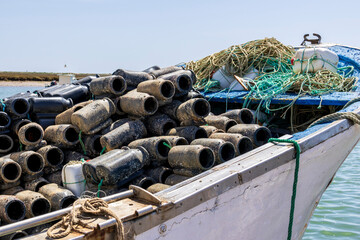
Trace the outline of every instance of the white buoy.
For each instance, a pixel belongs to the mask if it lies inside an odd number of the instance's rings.
[[[230,84],[236,79],[234,77],[226,72],[224,66],[214,73],[212,79],[220,82],[220,86],[222,89],[229,88]]]
[[[309,47],[311,48],[306,48],[300,49],[296,51],[295,56],[293,60],[293,69],[294,73],[307,72],[314,73],[320,70],[327,70],[331,71],[335,73],[337,72],[337,65],[339,61],[339,58],[337,54],[329,49],[323,48]]]
[[[69,163],[64,166],[62,170],[62,179],[64,187],[70,190],[71,191],[78,197],[85,191],[86,182],[82,171],[82,165],[84,165],[80,162],[74,164],[72,161],[69,165]]]

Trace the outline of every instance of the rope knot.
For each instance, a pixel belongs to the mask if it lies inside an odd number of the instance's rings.
[[[79,226],[89,229],[93,229],[97,228],[82,220],[90,218],[87,216],[82,216],[85,214],[99,216],[105,216],[110,219],[111,218],[115,218],[116,222],[116,228],[115,239],[122,240],[124,239],[124,230],[123,225],[121,220],[113,211],[109,209],[109,205],[102,199],[98,198],[89,198],[85,199],[80,199],[75,202],[71,211],[69,214],[62,218],[62,220],[50,227],[47,232],[48,237],[56,239],[65,237],[69,235],[71,231],[75,231],[81,233],[86,234],[86,230],[79,228]],[[76,208],[76,205],[80,205],[80,208]]]

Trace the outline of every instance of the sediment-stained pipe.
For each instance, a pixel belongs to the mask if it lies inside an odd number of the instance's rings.
[[[208,147],[212,150],[213,150],[215,157],[215,162],[216,164],[220,164],[225,162],[235,157],[236,152],[235,147],[231,142],[229,142],[219,139],[210,139],[206,138],[204,139],[195,139],[192,143],[191,141],[191,145],[200,145]]]
[[[31,123],[29,123],[23,126],[19,129],[17,134],[21,143],[25,145],[32,146],[39,144],[42,140],[44,136],[44,131],[42,127],[38,124],[33,122]]]
[[[240,134],[224,133],[214,133],[208,138],[215,139],[220,139],[231,142],[235,147],[236,152],[236,156],[240,155],[252,150],[253,149],[253,145],[251,139],[247,137]]]
[[[207,138],[207,132],[202,128],[195,126],[186,126],[184,127],[178,127],[170,129],[167,134],[171,136],[175,136],[184,137],[188,142],[192,142],[194,140],[198,138]]]
[[[116,110],[115,106],[111,99],[107,98],[103,98],[102,100],[96,100],[77,111],[72,114],[71,119],[72,124],[79,128],[84,134],[95,134],[97,129],[97,132],[104,128],[110,125],[113,122],[109,119],[111,115],[115,114]],[[109,121],[110,120],[109,124],[103,124]]]
[[[0,195],[0,210],[1,208],[0,214],[0,218],[2,222],[7,223],[12,223],[23,220],[25,217],[26,210],[25,205],[23,202],[14,196],[6,195]]]
[[[199,173],[209,169],[213,166],[215,162],[215,158],[214,153],[210,148],[199,145],[186,145],[182,146],[175,146],[170,149],[168,157],[168,161],[169,165],[173,168],[176,174],[176,170],[184,171],[195,172]]]
[[[122,111],[135,116],[146,116],[154,114],[158,109],[158,103],[157,99],[153,96],[149,94],[140,92],[133,90],[120,97],[120,104]]]
[[[51,205],[51,209],[54,211],[65,208],[69,207],[77,199],[75,195],[70,191],[66,189],[61,187],[58,185],[54,183],[50,183],[40,187],[39,192],[41,194],[49,201]]]
[[[66,147],[70,147],[76,145],[79,141],[79,132],[78,128],[70,124],[63,124],[59,125],[56,125],[50,126],[46,129],[44,134],[44,138],[47,142]]]
[[[269,129],[263,126],[262,126],[255,124],[237,124],[229,129],[227,133],[236,133],[241,134],[250,138],[254,145],[255,146],[257,147],[267,143],[268,141],[271,137],[271,133]]]
[[[181,121],[194,120],[200,120],[208,116],[210,112],[210,105],[208,101],[204,99],[200,98],[196,98],[187,101],[181,104],[178,108],[176,112],[177,119]]]
[[[109,94],[117,96],[119,96],[124,93],[127,87],[127,84],[124,78],[120,76],[113,75],[113,76],[102,77],[94,79],[90,82],[90,89],[91,93],[97,96],[100,95],[105,95]]]
[[[220,115],[223,116],[224,116],[234,120],[239,124],[253,124],[254,122],[254,116],[252,112],[248,109],[246,108],[242,108],[244,109],[238,109],[230,110]]]

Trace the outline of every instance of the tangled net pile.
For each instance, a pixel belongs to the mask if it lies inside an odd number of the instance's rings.
[[[192,61],[186,64],[186,68],[194,71],[198,80],[194,87],[199,90],[218,90],[221,86],[215,81],[210,80],[213,73],[224,67],[227,72],[233,75],[242,76],[252,68],[258,69],[261,74],[269,71],[284,72],[290,71],[292,67],[290,60],[294,53],[294,50],[290,47],[285,46],[274,38],[266,38],[264,39],[251,41],[241,45],[235,45],[206,57],[197,61]]]
[[[301,96],[307,94],[316,96],[337,91],[338,92],[348,91],[352,89],[355,83],[355,77],[347,77],[352,73],[352,69],[345,68],[339,69],[337,74],[327,70],[320,70],[314,74],[307,71],[303,73],[295,74],[292,70],[291,60],[295,54],[295,50],[291,47],[285,46],[274,38],[266,38],[264,39],[251,41],[241,45],[236,45],[229,48],[213,54],[197,61],[192,61],[186,64],[186,68],[194,71],[198,80],[194,86],[197,90],[207,91],[225,91],[220,88],[220,82],[210,79],[215,72],[224,67],[226,72],[232,75],[242,76],[253,68],[259,71],[259,76],[251,81],[250,91],[245,100],[244,107],[248,107],[252,98],[260,99],[260,106],[264,107],[267,112],[279,110],[270,108],[271,99],[277,95],[287,92],[293,92],[298,95],[291,104],[281,107],[281,109],[289,107]],[[311,67],[314,57],[307,60],[299,60]]]

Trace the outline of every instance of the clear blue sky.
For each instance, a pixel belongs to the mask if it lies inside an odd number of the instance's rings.
[[[303,34],[316,32],[321,34],[324,42],[340,43],[360,47],[360,0],[348,1],[318,1],[314,0],[284,1],[271,0],[235,1],[187,1],[165,1],[67,0],[0,0],[0,71],[26,71],[111,73],[118,68],[134,70],[142,70],[152,65],[166,66],[201,58],[235,44],[266,37],[274,37],[288,45],[297,45],[301,43]],[[69,67],[64,69],[64,63]]]

